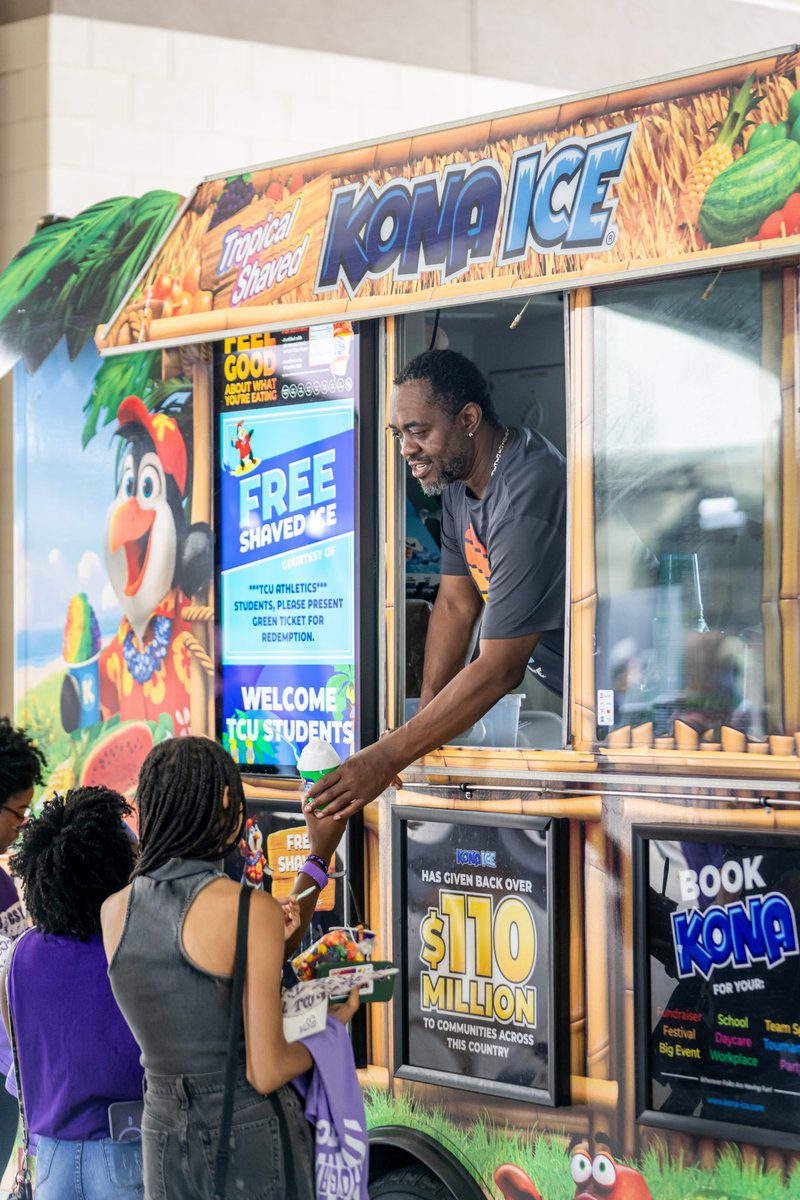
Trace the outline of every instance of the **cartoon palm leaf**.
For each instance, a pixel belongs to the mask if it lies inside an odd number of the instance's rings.
[[[30,304],[35,289],[46,282],[48,276],[58,265],[70,262],[74,266],[79,263],[87,248],[109,228],[121,223],[126,208],[132,201],[128,198],[113,198],[90,207],[71,220],[50,225],[36,232],[32,239],[15,257],[0,277],[0,320],[21,303]],[[40,316],[49,316],[46,309]]]
[[[10,361],[21,354],[29,370],[35,370],[65,334],[71,359],[77,357],[101,320],[110,316],[134,282],[175,215],[180,198],[176,193],[153,191],[137,199],[125,197],[109,199],[96,204],[69,221],[56,223],[38,231],[0,276],[0,343]]]
[[[70,227],[73,222],[60,222],[40,230],[14,258],[0,277],[0,321],[4,320],[11,312],[24,303],[26,295],[57,266],[67,260],[67,248],[74,232]]]
[[[346,690],[348,686],[353,686],[355,681],[354,667],[350,666],[345,666],[330,676],[327,685],[329,687],[334,687],[339,691]]]
[[[153,379],[161,352],[152,351],[104,359],[95,376],[91,392],[84,406],[85,421],[82,436],[82,448],[86,447],[95,435],[99,424],[108,425],[115,419],[121,401],[129,394],[142,396]]]
[[[79,354],[99,323],[110,318],[140,275],[149,258],[176,214],[180,197],[171,192],[155,191],[146,194],[129,205],[123,224],[114,234],[91,248],[81,262],[79,291],[73,312],[68,311],[73,321],[67,332],[68,349],[72,360]]]
[[[131,226],[117,248],[118,255],[125,261],[125,279],[121,278],[112,298],[112,307],[108,317],[121,302],[127,291],[137,283],[156,247],[166,234],[177,213],[180,197],[175,193],[156,189],[145,194],[134,203],[131,214]]]
[[[327,688],[334,688],[336,692],[335,709],[336,720],[341,720],[345,713],[348,705],[354,695],[355,685],[353,667],[345,667],[330,676],[326,684]]]
[[[149,387],[146,394],[143,398],[150,412],[162,412],[177,419],[183,414],[186,402],[192,394],[192,382],[188,377],[176,376],[166,380],[158,380]]]

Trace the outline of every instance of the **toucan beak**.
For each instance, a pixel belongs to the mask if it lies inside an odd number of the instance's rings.
[[[124,545],[127,560],[128,578],[125,588],[125,595],[132,595],[137,591],[146,567],[150,546],[150,533],[155,517],[155,511],[142,509],[134,496],[130,498],[115,510],[110,521],[109,532],[109,548],[112,555]]]

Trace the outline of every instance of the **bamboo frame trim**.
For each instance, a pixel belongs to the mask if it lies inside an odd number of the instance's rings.
[[[188,616],[193,624],[193,632],[186,634],[186,643],[193,660],[189,681],[191,728],[193,734],[214,736],[215,724],[215,702],[213,650],[214,577],[212,572],[206,594],[194,600],[205,600],[204,604],[190,604],[188,612],[209,612],[212,618]],[[204,520],[213,527],[212,479],[213,459],[211,448],[212,426],[212,395],[210,363],[199,359],[191,364],[192,400],[192,443],[193,465],[191,503],[192,521]],[[162,374],[166,375],[170,367],[168,358],[162,355]]]
[[[384,603],[385,619],[383,632],[385,652],[385,673],[382,682],[385,698],[385,713],[389,728],[394,727],[399,721],[397,680],[398,674],[397,662],[405,659],[404,646],[398,646],[397,635],[399,630],[404,638],[404,622],[397,623],[395,605],[399,602],[397,562],[397,548],[401,543],[402,528],[398,528],[400,517],[396,503],[398,482],[397,477],[397,461],[390,433],[386,427],[384,435],[384,449],[383,456],[385,485],[384,492],[385,502],[384,585]],[[385,391],[384,421],[388,427],[388,407],[397,358],[397,331],[395,319],[391,317],[385,321],[385,353],[384,357]]]
[[[784,679],[781,628],[778,610],[783,539],[782,470],[775,468],[781,462],[781,422],[775,428],[769,418],[773,398],[776,375],[780,388],[782,384],[783,341],[784,323],[782,314],[783,282],[778,275],[762,277],[761,296],[762,311],[760,404],[762,428],[763,519],[764,531],[762,550],[762,590],[761,605],[764,652],[764,684],[769,728],[783,729]],[[776,535],[779,543],[775,546],[774,539]]]
[[[714,247],[693,251],[691,256],[629,260],[628,264],[613,271],[603,270],[603,264],[587,264],[581,270],[532,278],[498,277],[494,282],[482,280],[480,292],[468,283],[454,283],[413,293],[400,304],[398,296],[384,295],[352,299],[346,297],[333,301],[301,302],[237,309],[224,322],[208,320],[215,312],[154,320],[149,327],[148,339],[136,344],[115,346],[105,341],[113,326],[99,326],[94,340],[102,358],[160,348],[181,347],[251,332],[253,328],[269,332],[278,331],[297,324],[309,325],[321,321],[387,317],[480,301],[493,294],[501,298],[537,293],[572,292],[583,289],[590,275],[594,286],[609,285],[734,266],[755,266],[761,263],[780,262],[797,255],[800,245],[800,236],[788,236],[777,246],[774,241],[747,243],[748,248],[729,253]],[[217,310],[216,316],[230,315],[230,310]]]
[[[794,756],[772,755],[768,753],[752,753],[744,754],[720,751],[711,753],[704,753],[700,751],[654,751],[647,747],[626,749],[598,750],[597,757],[601,775],[603,764],[626,769],[649,770],[655,768],[667,771],[678,776],[684,772],[724,778],[734,773],[746,778],[768,776],[794,781],[800,778],[800,759]]]
[[[783,410],[783,471],[782,555],[779,605],[783,658],[783,717],[785,730],[796,730],[800,725],[800,683],[798,665],[800,658],[800,498],[800,422],[797,410],[797,399],[800,394],[800,331],[798,327],[798,293],[800,277],[796,266],[785,270],[783,276],[783,331],[781,365],[781,383]]]
[[[507,813],[530,813],[543,816],[562,816],[588,824],[601,822],[603,813],[603,792],[592,793],[582,796],[555,797],[544,799],[525,799],[522,788],[520,796],[489,800],[466,800],[460,793],[453,797],[432,796],[409,789],[406,795],[405,790],[395,798],[395,807],[416,807],[422,805],[426,808],[443,810],[462,809],[466,806],[472,811],[490,814]]]
[[[595,633],[596,593],[596,569],[593,537],[587,542],[586,531],[594,531],[593,468],[592,428],[593,424],[593,379],[592,294],[587,287],[570,297],[570,393],[572,400],[572,413],[570,425],[570,444],[573,459],[571,477],[571,566],[570,627],[571,697],[570,728],[574,746],[581,751],[592,751],[595,743],[596,718],[594,692],[593,642]]]

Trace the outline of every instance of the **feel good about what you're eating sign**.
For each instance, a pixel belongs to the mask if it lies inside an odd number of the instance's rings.
[[[220,624],[219,645],[223,695],[218,725],[223,742],[242,765],[292,770],[306,742],[321,736],[344,758],[353,750],[355,711],[355,513],[354,406],[357,393],[358,338],[348,322],[277,334],[226,339],[214,359],[217,425]]]

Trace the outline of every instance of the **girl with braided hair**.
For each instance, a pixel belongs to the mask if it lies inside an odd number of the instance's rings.
[[[11,1009],[19,1066],[18,1082],[30,1134],[37,1137],[36,1200],[132,1200],[143,1195],[140,1137],[132,1128],[130,1141],[114,1141],[109,1135],[109,1105],[140,1102],[143,1076],[138,1047],[116,1004],[109,983],[100,927],[100,904],[130,877],[136,848],[123,819],[132,810],[121,795],[104,787],[82,787],[44,803],[41,813],[26,823],[10,867],[21,882],[26,904],[34,925],[18,938],[7,960],[0,1001],[8,1032]]]
[[[151,751],[141,769],[137,793],[141,850],[131,885],[104,903],[102,921],[112,989],[141,1048],[146,1081],[143,1139],[145,1194],[148,1200],[211,1200],[224,1084],[240,887],[221,872],[222,860],[241,838],[247,817],[238,766],[217,743],[201,737],[183,737],[163,742]],[[314,1200],[313,1140],[298,1097],[290,1081],[312,1068],[312,1055],[301,1042],[287,1043],[283,1033],[280,992],[281,972],[287,946],[282,908],[266,891],[252,892],[240,1051],[226,1196],[286,1200]],[[307,820],[312,853],[296,880],[295,893],[314,891],[299,902],[299,938],[311,920],[319,889],[328,882],[324,868],[342,837],[344,822]],[[335,1015],[344,1024],[356,1009],[356,990]]]

